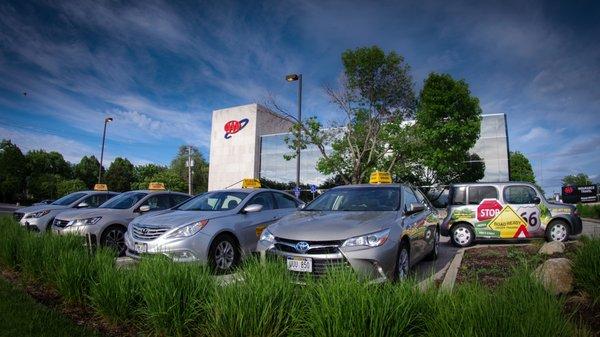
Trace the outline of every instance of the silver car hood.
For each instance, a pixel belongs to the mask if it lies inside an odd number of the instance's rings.
[[[56,205],[48,204],[44,204],[42,205],[35,205],[23,208],[18,209],[17,212],[22,213],[30,213],[42,211],[46,210],[50,210],[63,209],[68,208],[68,206]]]
[[[344,240],[352,237],[359,236],[375,232],[391,227],[396,221],[399,212],[387,212],[365,211],[361,212],[331,211],[324,212],[318,211],[296,211],[296,212],[281,219],[277,222],[269,227],[269,231],[276,237],[294,240],[317,241]]]
[[[84,209],[79,209],[69,210],[61,213],[56,217],[62,220],[67,220],[84,219],[102,216],[121,216],[125,217],[130,215],[131,211],[128,209],[120,209],[98,208],[88,208]]]
[[[143,215],[134,219],[131,223],[152,227],[174,228],[194,222],[202,220],[208,220],[236,214],[236,211],[192,211],[171,210],[158,214],[154,213]]]

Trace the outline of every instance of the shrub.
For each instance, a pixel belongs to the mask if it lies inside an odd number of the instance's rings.
[[[582,238],[583,246],[578,249],[573,260],[573,270],[576,286],[589,294],[594,304],[600,304],[600,239],[596,238],[592,239],[586,237]]]
[[[206,267],[195,264],[188,264],[174,263],[163,256],[144,258],[138,266],[141,286],[138,290],[141,294],[142,303],[139,313],[142,319],[143,328],[154,335],[175,336],[185,336],[199,333],[203,321],[206,317],[205,313],[206,303],[213,295],[216,286],[214,278]]]
[[[215,337],[222,336],[287,336],[299,329],[299,319],[302,313],[301,293],[303,289],[293,283],[283,264],[269,263],[263,266],[257,260],[253,259],[244,263],[244,269],[236,276],[240,280],[235,280],[219,289],[212,297],[208,304],[208,311],[207,322],[203,330],[206,335]]]
[[[577,205],[577,209],[581,217],[586,218],[591,218],[600,219],[600,205],[596,204],[594,205],[580,204],[582,203],[578,204]]]

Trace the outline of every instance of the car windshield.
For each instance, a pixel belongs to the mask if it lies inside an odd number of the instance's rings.
[[[58,205],[65,206],[70,204],[87,195],[87,193],[83,192],[76,192],[69,194],[62,197],[51,203],[54,205]]]
[[[122,209],[126,209],[130,208],[147,195],[149,193],[141,192],[125,192],[108,200],[108,201],[99,206],[99,208]]]
[[[398,210],[400,201],[399,194],[400,189],[397,187],[363,187],[359,188],[350,188],[334,189],[325,193],[306,206],[302,211],[393,211]]]
[[[177,207],[176,210],[191,211],[227,211],[236,208],[249,193],[243,192],[235,192],[221,191],[219,192],[210,192],[195,197]]]

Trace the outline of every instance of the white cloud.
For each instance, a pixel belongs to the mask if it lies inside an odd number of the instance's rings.
[[[536,141],[539,142],[547,140],[551,137],[552,134],[550,130],[540,127],[534,127],[526,134],[520,137],[520,140],[524,142]]]

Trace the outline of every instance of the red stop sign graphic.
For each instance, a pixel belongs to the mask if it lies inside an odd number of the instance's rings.
[[[480,203],[477,209],[477,217],[478,221],[482,221],[494,218],[502,209],[502,205],[498,201],[493,199],[484,200],[484,201]]]

